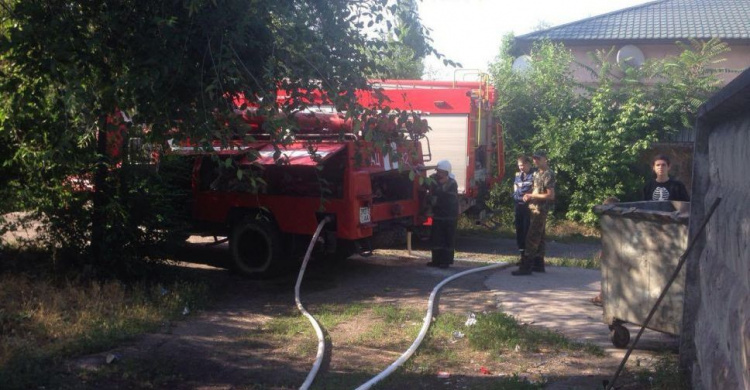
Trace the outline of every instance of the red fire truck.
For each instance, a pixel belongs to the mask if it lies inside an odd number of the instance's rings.
[[[300,258],[319,222],[326,217],[330,218],[320,241],[321,250],[330,256],[345,257],[355,252],[367,252],[383,243],[391,242],[394,236],[422,225],[427,219],[423,190],[417,178],[424,175],[430,164],[444,158],[451,160],[461,196],[461,212],[471,209],[493,180],[502,176],[502,165],[491,168],[493,154],[503,152],[492,144],[494,128],[491,111],[494,94],[486,82],[438,82],[385,80],[374,85],[387,99],[381,105],[417,113],[429,123],[429,133],[392,127],[392,152],[386,151],[352,132],[351,122],[327,106],[316,106],[295,114],[298,125],[295,140],[286,146],[277,145],[257,134],[253,143],[237,142],[228,148],[216,145],[214,154],[189,145],[171,145],[171,153],[183,156],[192,166],[190,213],[198,233],[227,237],[233,265],[244,274],[262,276],[280,272]],[[237,112],[253,127],[260,128],[264,119],[254,115],[251,108]],[[373,107],[377,102],[372,92],[359,95],[360,104]]]
[[[504,165],[502,135],[502,126],[494,121],[492,110],[495,100],[495,92],[487,76],[483,74],[480,81],[436,81],[414,80],[386,80],[373,82],[373,88],[379,88],[389,99],[388,105],[394,108],[419,112],[422,118],[428,121],[430,129],[428,137],[421,140],[423,148],[426,152],[426,164],[433,163],[445,159],[451,161],[461,200],[460,213],[469,212],[480,218],[483,211],[480,205],[480,201],[494,183],[498,182],[504,175]]]

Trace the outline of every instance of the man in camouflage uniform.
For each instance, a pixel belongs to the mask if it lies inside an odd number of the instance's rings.
[[[529,203],[529,207],[531,214],[530,224],[526,239],[524,256],[523,256],[518,270],[511,272],[513,276],[530,275],[534,272],[545,272],[544,260],[545,250],[545,229],[547,214],[555,198],[555,174],[549,167],[546,152],[538,151],[533,154],[533,161],[537,169],[533,177],[533,189],[531,193],[523,195],[523,200]]]

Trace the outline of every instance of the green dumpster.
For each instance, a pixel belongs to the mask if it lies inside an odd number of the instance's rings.
[[[610,338],[617,348],[626,348],[630,339],[629,331],[622,324],[629,323],[641,326],[676,268],[680,258],[686,249],[688,238],[688,222],[690,211],[690,203],[673,201],[644,201],[595,206],[593,211],[600,216],[602,251],[601,265],[602,277],[603,319],[610,329]],[[682,318],[685,276],[683,268],[647,326],[648,329],[679,336]]]

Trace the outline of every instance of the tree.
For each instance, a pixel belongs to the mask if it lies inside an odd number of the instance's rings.
[[[390,31],[388,21],[399,9],[399,1],[297,0],[276,1],[262,0],[125,0],[111,3],[88,0],[6,0],[0,4],[0,73],[0,135],[5,145],[12,145],[12,156],[3,155],[4,163],[18,167],[15,177],[27,205],[48,217],[59,238],[50,245],[71,248],[70,253],[84,253],[86,258],[110,259],[120,265],[124,260],[120,250],[105,254],[97,253],[96,248],[132,248],[128,255],[141,256],[137,239],[125,245],[105,244],[96,240],[116,240],[115,228],[128,220],[128,202],[118,198],[142,189],[115,183],[111,191],[98,182],[97,193],[106,192],[96,205],[93,222],[101,221],[104,237],[90,236],[91,218],[82,218],[81,210],[89,209],[88,198],[65,189],[65,177],[95,171],[100,182],[114,163],[104,157],[101,133],[119,110],[127,112],[150,140],[161,141],[178,129],[178,135],[204,141],[245,135],[243,124],[233,119],[233,97],[240,95],[251,97],[260,104],[260,113],[290,112],[305,104],[303,95],[324,89],[334,106],[359,121],[364,110],[356,104],[355,91],[368,88],[366,75],[383,71],[366,53],[387,53],[385,42],[362,33],[367,27]],[[280,108],[275,99],[277,88],[288,89],[294,98]],[[131,237],[139,237],[138,228],[133,226]],[[92,237],[94,250],[87,244]],[[278,142],[288,142],[279,135]]]
[[[378,53],[373,53],[375,61],[384,68],[373,76],[394,79],[420,79],[424,72],[423,59],[432,52],[429,42],[428,32],[422,25],[419,17],[417,4],[415,0],[404,0],[398,4],[395,14],[395,25],[392,31],[384,33],[383,40],[387,43],[385,48],[386,54]]]
[[[531,49],[531,68],[524,72],[514,71],[511,66],[515,55],[512,35],[504,38],[499,57],[492,68],[498,94],[496,113],[505,127],[506,163],[513,164],[516,155],[540,148],[547,149],[557,175],[557,210],[573,220],[594,223],[597,219],[590,209],[612,195],[624,200],[635,200],[644,179],[637,164],[641,154],[656,141],[667,140],[671,134],[692,126],[700,104],[718,89],[719,83],[713,66],[722,61],[721,55],[727,51],[727,46],[717,40],[680,45],[684,51],[678,56],[649,62],[640,68],[621,67],[613,61],[613,50],[591,53],[595,65],[589,69],[597,78],[596,86],[588,87],[576,83],[572,76],[573,57],[563,45],[546,42],[536,42]],[[499,192],[511,187],[506,184]],[[509,197],[496,193],[504,199]]]

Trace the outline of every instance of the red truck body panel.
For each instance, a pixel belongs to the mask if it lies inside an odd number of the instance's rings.
[[[309,179],[304,183],[279,184],[279,187],[299,185],[301,194],[295,196],[266,192],[261,188],[257,192],[232,190],[213,189],[201,184],[202,166],[210,161],[206,154],[191,147],[173,148],[173,152],[196,156],[193,167],[193,190],[192,217],[197,221],[221,224],[227,224],[234,210],[246,209],[265,210],[272,215],[280,231],[291,234],[313,235],[321,215],[336,215],[336,236],[350,241],[370,237],[377,224],[395,219],[408,220],[410,225],[420,223],[419,181],[410,179],[408,193],[402,190],[402,199],[378,202],[372,188],[372,175],[406,175],[419,165],[419,161],[411,161],[411,156],[421,156],[420,144],[414,143],[414,154],[405,147],[397,149],[403,156],[402,161],[392,162],[378,150],[374,150],[369,143],[362,141],[330,141],[317,143],[297,142],[281,147],[281,156],[277,163],[273,157],[274,149],[272,144],[259,142],[245,145],[243,149],[231,149],[218,152],[220,160],[231,157],[235,158],[240,166],[256,166],[261,171],[275,170],[281,175],[294,171],[294,175]],[[340,188],[331,195],[310,196],[305,194],[306,190],[318,191],[315,187],[321,185],[314,177],[320,166],[337,157],[344,161]],[[369,208],[369,221],[360,219],[360,208]],[[307,148],[312,145],[319,155],[314,160],[310,155]],[[364,162],[358,165],[356,155],[358,151],[364,158]],[[254,161],[253,150],[260,154]],[[267,185],[275,179],[267,178]]]

